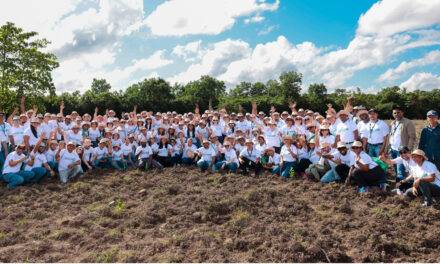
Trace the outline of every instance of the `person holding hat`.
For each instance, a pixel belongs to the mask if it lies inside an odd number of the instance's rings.
[[[395,159],[398,158],[400,154],[399,150],[405,147],[410,150],[414,148],[416,141],[416,131],[414,123],[409,119],[404,117],[404,112],[402,108],[396,105],[393,108],[392,114],[394,119],[391,123],[390,126],[389,142],[391,159]],[[402,164],[395,164],[394,167],[396,174],[396,181],[398,182],[405,178],[405,166]]]
[[[106,138],[102,138],[104,139],[101,139],[98,145],[98,147],[94,148],[94,154],[92,160],[93,163],[95,168],[111,168],[112,145],[113,144]]]
[[[387,181],[386,177],[386,173],[376,164],[368,154],[363,151],[363,144],[359,141],[355,141],[352,145],[352,150],[355,155],[355,164],[351,167],[349,175],[346,182],[349,183],[353,179],[358,186],[358,191],[361,193],[368,191],[368,187],[376,186],[380,188],[384,188]]]
[[[202,172],[206,172],[209,173],[209,172],[214,170],[213,166],[215,163],[216,156],[217,154],[211,146],[210,142],[206,139],[202,139],[202,147],[198,148],[196,152],[199,158],[197,162],[197,166],[199,167]]]
[[[24,154],[25,146],[26,145],[22,144],[16,147],[15,151],[9,153],[6,158],[4,166],[2,172],[2,178],[7,184],[8,189],[14,189],[19,186],[30,181],[34,177],[34,173],[31,171],[25,171],[21,170],[22,164],[29,158]]]
[[[237,156],[237,154],[233,148],[230,142],[225,142],[224,144],[224,148],[221,150],[223,159],[215,164],[215,167],[216,171],[220,171],[223,174],[228,171],[232,173],[236,173],[239,163]]]
[[[404,183],[412,179],[413,183],[412,187],[405,192],[405,196],[413,198],[414,197],[421,195],[423,196],[423,206],[431,206],[433,202],[433,197],[440,197],[440,173],[435,165],[431,162],[429,162],[424,152],[419,149],[415,149],[411,154],[412,160],[415,162],[410,172],[410,176],[403,180]]]
[[[250,170],[254,170],[255,172],[255,176],[259,175],[262,169],[262,166],[260,162],[261,154],[254,146],[252,140],[248,139],[245,142],[245,146],[241,151],[239,155],[239,167],[243,174],[247,174],[249,169]]]
[[[40,136],[39,140],[36,144],[27,161],[24,170],[27,171],[31,171],[34,173],[34,177],[28,181],[32,183],[37,183],[41,181],[46,175],[51,175],[52,177],[56,175],[54,170],[49,166],[45,153],[46,149],[46,144],[43,142],[44,138]]]
[[[420,137],[419,145],[419,149],[423,150],[425,152],[426,156],[430,162],[434,163],[440,169],[440,128],[438,120],[438,112],[434,110],[430,110],[427,115],[428,126],[422,129]]]
[[[75,150],[75,142],[68,142],[65,149],[60,147],[56,155],[56,159],[58,163],[58,169],[61,183],[65,184],[71,179],[83,174],[83,171],[81,165],[81,160],[79,156]]]

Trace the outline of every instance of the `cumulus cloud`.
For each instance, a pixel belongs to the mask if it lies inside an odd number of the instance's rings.
[[[199,41],[190,42],[185,45],[177,45],[177,46],[173,48],[172,54],[183,59],[188,62],[194,61],[196,59],[201,57],[203,53],[202,44],[202,40],[197,40]]]
[[[426,54],[421,58],[409,61],[404,61],[402,62],[395,68],[388,69],[386,72],[379,76],[378,81],[392,81],[400,78],[401,75],[414,68],[428,65],[440,63],[440,50],[435,50]]]
[[[173,82],[185,83],[199,78],[204,75],[218,76],[226,71],[229,64],[234,61],[248,57],[251,52],[249,44],[241,40],[234,40],[229,39],[216,43],[207,48],[199,61],[189,66],[187,70],[168,79]]]
[[[418,29],[440,23],[440,18],[439,14],[440,6],[440,0],[384,0],[376,3],[364,14],[360,17],[357,32],[360,34],[392,35],[401,32]]]
[[[197,0],[170,0],[159,5],[146,19],[146,24],[150,29],[153,35],[160,36],[179,36],[200,34],[215,35],[225,31],[231,28],[239,17],[248,16],[257,14],[247,22],[255,22],[251,20],[263,20],[259,15],[261,12],[278,10],[279,4],[279,0],[268,4],[266,1],[246,0],[227,0],[219,1]]]
[[[440,89],[440,76],[434,75],[432,73],[420,72],[421,73],[416,73],[412,75],[409,79],[404,82],[400,84],[400,87],[405,88],[409,91],[420,90],[424,90],[428,91],[434,89]]]

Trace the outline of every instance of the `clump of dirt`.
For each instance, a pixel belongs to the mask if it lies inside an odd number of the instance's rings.
[[[206,175],[192,169],[178,167],[159,172],[145,172],[131,171],[124,173],[100,171],[64,186],[53,180],[48,180],[40,185],[24,186],[12,191],[6,189],[3,183],[0,188],[0,262],[273,262],[427,262],[440,260],[440,211],[432,208],[421,208],[418,201],[407,201],[395,196],[377,193],[357,194],[353,188],[335,184],[326,185],[298,180],[283,181],[279,177],[267,175],[256,178],[247,176],[231,175],[223,177],[218,174]]]

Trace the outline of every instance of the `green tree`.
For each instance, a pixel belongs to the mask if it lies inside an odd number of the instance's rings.
[[[224,82],[218,80],[212,77],[208,76],[202,76],[199,80],[190,82],[186,84],[183,90],[181,100],[185,101],[191,104],[199,104],[202,109],[207,109],[210,101],[213,107],[217,106],[222,96],[224,96],[226,88]]]
[[[280,93],[286,102],[291,101],[297,100],[300,96],[302,80],[302,74],[294,71],[289,71],[291,72],[285,72],[281,74],[279,78],[280,86]]]
[[[136,84],[134,84],[127,88],[124,95],[124,108],[132,109],[136,104],[140,109],[147,110],[160,111],[164,111],[173,110],[172,103],[175,97],[172,92],[172,88],[168,82],[163,79],[159,78],[149,78],[151,79],[146,79]]]
[[[45,39],[37,39],[38,32],[24,32],[22,28],[17,27],[12,23],[9,22],[0,27],[0,88],[2,91],[9,89],[15,90],[18,98],[25,94],[28,97],[42,96],[48,92],[54,95],[55,91],[51,73],[59,65],[55,55],[42,51],[48,46],[49,42]]]

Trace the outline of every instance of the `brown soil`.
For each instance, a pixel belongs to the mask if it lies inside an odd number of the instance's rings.
[[[161,173],[131,171],[126,173],[100,172],[63,186],[54,181],[46,182],[42,185],[24,186],[12,191],[7,190],[3,183],[0,188],[0,262],[211,262],[375,262],[382,261],[389,262],[438,261],[440,257],[440,210],[422,208],[419,200],[409,202],[398,197],[380,193],[357,194],[353,188],[336,184],[326,185],[298,180],[283,181],[277,177],[267,176],[258,178],[236,175],[222,177],[218,174],[206,175],[184,168],[173,168]]]

